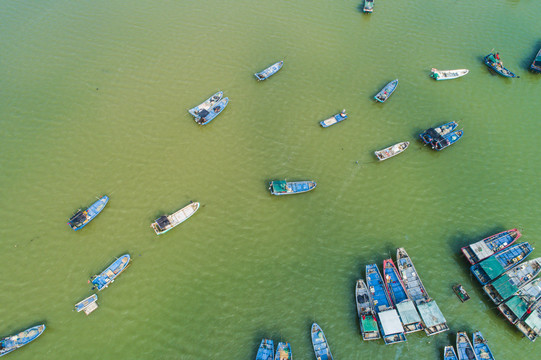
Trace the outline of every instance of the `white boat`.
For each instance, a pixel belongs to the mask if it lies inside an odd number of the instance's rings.
[[[406,150],[409,146],[409,142],[405,141],[407,142],[401,142],[381,150],[375,151],[375,155],[377,156],[378,160],[382,161],[399,154]]]
[[[464,75],[468,74],[469,70],[468,69],[446,70],[440,70],[433,68],[431,70],[431,74],[430,76],[436,80],[444,80],[453,79],[464,76]]]
[[[98,297],[95,293],[87,298],[75,304],[75,309],[77,312],[84,311],[86,315],[88,315],[92,312],[98,308],[97,301]]]
[[[174,213],[170,215],[165,215],[160,217],[153,222],[151,226],[158,235],[162,234],[170,230],[180,224],[186,220],[190,217],[199,209],[200,203],[196,202],[193,202],[188,205]]]

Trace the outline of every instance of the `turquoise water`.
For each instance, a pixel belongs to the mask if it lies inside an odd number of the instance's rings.
[[[535,247],[540,229],[537,141],[541,106],[537,97],[540,77],[525,71],[541,45],[540,2],[501,0],[489,2],[423,1],[376,1],[373,15],[362,15],[359,1],[210,1],[156,2],[73,1],[3,2],[0,6],[0,79],[0,150],[0,229],[3,290],[0,294],[1,336],[6,336],[40,322],[48,328],[36,342],[8,356],[21,359],[108,359],[120,357],[143,359],[183,359],[254,358],[262,336],[291,341],[295,359],[314,359],[308,330],[315,320],[324,329],[335,359],[403,359],[408,358],[439,359],[446,344],[455,342],[455,331],[482,330],[497,359],[525,357],[540,346],[525,339],[501,317],[471,277],[458,250],[465,244],[516,226]],[[436,299],[452,331],[429,338],[422,334],[409,335],[407,343],[391,346],[360,340],[353,293],[356,279],[364,275],[364,265],[395,255],[396,246],[408,249],[430,295]],[[87,317],[72,311],[75,303],[91,294],[88,278],[128,251],[134,262],[111,287],[99,293],[99,309]],[[441,152],[431,152],[415,139],[422,130],[455,119],[466,134],[458,143]],[[223,113],[208,126],[198,127],[186,110],[221,89],[231,101]],[[202,202],[200,211],[180,227],[158,238],[148,226],[157,216],[177,210],[192,200]],[[104,193],[112,198],[101,215],[81,231],[73,232],[65,223],[72,213]],[[272,198],[266,189],[269,179],[315,179],[319,186],[310,194]],[[519,74],[520,80],[492,76],[481,60],[494,47],[508,68]],[[378,164],[372,152],[400,141],[412,141],[409,150],[397,157]],[[430,69],[469,68],[471,73],[459,80],[438,82],[429,79]],[[284,69],[265,82],[257,82],[252,74],[285,57]],[[398,91],[383,105],[371,100],[383,85],[399,77]],[[346,108],[350,119],[324,130],[317,123]],[[450,286],[461,282],[473,298],[461,305]]]

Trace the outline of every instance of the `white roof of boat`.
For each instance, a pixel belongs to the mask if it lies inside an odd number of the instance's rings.
[[[421,319],[416,309],[414,304],[411,300],[407,300],[400,303],[396,305],[399,314],[403,324],[409,324],[421,322]]]
[[[438,306],[434,300],[427,303],[418,304],[417,307],[425,325],[430,328],[447,322],[440,310]]]
[[[403,333],[404,331],[400,319],[396,310],[392,309],[378,313],[379,318],[385,335],[389,335],[399,333]]]
[[[480,241],[469,246],[479,259],[483,259],[492,255],[493,251],[488,248],[488,247],[484,241]]]

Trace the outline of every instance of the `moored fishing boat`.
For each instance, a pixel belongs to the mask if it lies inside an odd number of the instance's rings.
[[[317,323],[313,323],[311,329],[311,338],[316,359],[321,360],[333,360],[333,358],[326,338],[321,328]]]
[[[541,257],[524,262],[517,265],[504,273],[503,275],[487,285],[482,287],[485,292],[496,305],[498,305],[512,296],[520,289],[534,279],[541,271]]]
[[[31,327],[17,334],[0,339],[0,357],[7,354],[31,342],[40,336],[46,328],[44,324]]]
[[[469,262],[473,265],[491,256],[495,253],[513,244],[522,235],[516,228],[501,232],[464,247],[461,250]]]
[[[207,110],[207,111],[215,104],[220,101],[223,97],[223,92],[219,91],[206,100],[202,103],[188,110],[188,111],[192,116],[197,117],[199,116],[199,112],[203,110]]]
[[[374,0],[366,0],[364,1],[363,12],[366,13],[371,13],[373,12],[374,4]]]
[[[508,270],[519,263],[533,251],[533,247],[527,242],[512,245],[501,251],[470,267],[471,271],[482,285],[485,285],[494,280]]]
[[[528,310],[528,314],[521,320],[516,323],[516,327],[531,341],[535,341],[537,337],[541,334],[541,301],[539,301]]]
[[[311,180],[292,182],[277,180],[270,182],[269,189],[272,195],[286,195],[302,193],[312,190],[317,186],[316,182]]]
[[[273,360],[274,358],[274,347],[273,340],[269,339],[262,339],[256,355],[256,360]]]
[[[444,347],[444,360],[458,360],[458,358],[455,351],[453,346],[449,345]]]
[[[541,49],[540,49],[533,61],[531,65],[531,69],[536,72],[541,72]]]
[[[486,65],[497,73],[505,77],[511,78],[515,78],[519,76],[516,75],[508,69],[503,66],[503,62],[499,59],[499,53],[490,53],[484,57],[484,62]]]
[[[427,130],[419,135],[421,139],[426,145],[431,144],[435,141],[452,132],[458,125],[458,123],[454,121],[441,125],[437,127],[427,129]]]
[[[445,70],[440,70],[433,68],[431,70],[431,74],[430,76],[436,80],[442,80],[455,79],[459,77],[465,76],[470,71],[467,69]]]
[[[461,360],[480,360],[475,354],[473,347],[469,338],[466,332],[457,332],[456,344],[458,359]]]
[[[261,71],[254,74],[258,81],[262,81],[265,80],[276,73],[277,72],[282,68],[284,61],[282,60],[271,65],[265,69]]]
[[[195,122],[201,125],[206,125],[212,121],[215,118],[224,110],[228,103],[228,97],[222,99],[217,103],[212,106],[209,110],[201,110],[195,118]]]
[[[376,101],[384,103],[392,94],[396,89],[398,84],[398,79],[395,79],[383,87],[383,89],[378,92],[374,98]]]
[[[340,113],[336,114],[333,116],[325,120],[321,121],[320,120],[320,125],[325,128],[331,126],[340,122],[348,118],[348,116],[345,109]]]
[[[276,353],[274,359],[275,360],[292,360],[292,354],[291,347],[289,343],[290,342],[279,342],[277,346]]]
[[[356,284],[356,288],[355,292],[357,312],[359,320],[360,329],[363,340],[373,340],[380,339],[379,329],[370,293],[363,279],[359,279]]]
[[[473,346],[474,352],[478,359],[481,360],[494,360],[494,357],[490,349],[487,344],[487,342],[482,335],[480,331],[478,331],[473,333]]]
[[[503,315],[513,324],[522,319],[528,314],[534,304],[541,300],[541,279],[535,279],[535,280],[524,286],[512,297],[498,306],[498,308]]]
[[[75,309],[77,312],[84,311],[86,315],[88,315],[96,309],[98,308],[97,302],[98,296],[94,294],[75,304]]]
[[[109,200],[108,196],[104,195],[91,205],[85,210],[79,210],[69,219],[68,224],[72,229],[76,231],[82,228],[88,224],[92,220],[101,212]]]
[[[188,205],[170,215],[164,215],[155,220],[151,225],[157,235],[162,234],[172,229],[180,224],[192,216],[200,207],[200,203],[196,202],[193,202]]]
[[[378,160],[382,161],[399,154],[406,150],[409,146],[409,142],[405,141],[407,142],[401,142],[381,150],[375,151],[375,154],[378,159]]]
[[[127,268],[130,262],[130,254],[125,254],[120,257],[116,260],[108,267],[101,273],[92,277],[91,282],[93,285],[93,289],[101,290],[108,287],[115,279],[118,276]]]

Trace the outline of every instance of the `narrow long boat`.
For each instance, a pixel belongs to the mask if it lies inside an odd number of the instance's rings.
[[[374,98],[377,101],[382,103],[388,100],[388,99],[393,93],[396,89],[398,84],[398,79],[395,79],[384,86],[382,90],[375,95]]]
[[[356,305],[360,328],[363,340],[376,340],[381,338],[372,300],[370,292],[363,279],[357,280],[355,293]]]
[[[541,301],[539,301],[528,310],[528,314],[521,320],[516,323],[516,327],[531,341],[535,341],[537,337],[541,334]]]
[[[206,110],[208,111],[212,106],[220,101],[223,97],[223,92],[219,91],[206,100],[200,104],[188,110],[188,112],[193,116],[198,118],[199,114],[202,110]]]
[[[375,154],[379,161],[382,161],[397,155],[403,152],[408,148],[409,144],[409,142],[405,141],[407,142],[401,142],[381,150],[375,151]]]
[[[413,302],[408,295],[392,259],[385,259],[383,263],[384,278],[385,288],[391,299],[392,303],[398,312],[406,334],[415,332],[423,329],[422,321],[417,311]]]
[[[498,306],[499,311],[513,324],[516,324],[519,320],[523,319],[525,315],[529,314],[529,311],[534,304],[541,300],[541,278],[538,278],[523,287],[512,297]]]
[[[273,64],[265,69],[261,71],[254,74],[258,81],[262,81],[265,80],[276,73],[277,72],[282,68],[284,62],[283,60]]]
[[[491,256],[495,253],[504,249],[514,243],[517,239],[521,237],[519,230],[515,228],[501,232],[464,247],[461,250],[464,255],[471,265],[473,265]]]
[[[444,360],[458,360],[458,358],[453,346],[449,345],[444,347]]]
[[[275,355],[274,360],[292,360],[292,354],[291,347],[289,343],[290,342],[279,342],[277,346],[276,352]]]
[[[508,270],[522,261],[533,251],[533,247],[527,242],[517,244],[513,245],[497,253],[474,265],[470,269],[482,286],[494,280]]]
[[[274,347],[273,340],[269,339],[262,339],[256,355],[256,360],[273,360],[274,358]]]
[[[195,122],[201,125],[206,125],[209,123],[215,118],[224,110],[228,103],[228,98],[226,97],[221,100],[217,103],[212,106],[209,110],[201,110],[195,118]]]
[[[533,280],[541,271],[541,257],[518,264],[518,265],[507,271],[500,277],[487,285],[483,286],[483,289],[493,302],[497,305],[508,299],[524,286]]]
[[[463,134],[463,130],[458,130],[442,136],[441,139],[436,139],[430,144],[433,150],[439,151],[450,146],[456,142],[461,138]]]
[[[466,332],[457,332],[456,345],[458,357],[459,360],[480,360],[475,354],[473,347],[469,338]]]
[[[104,195],[86,209],[84,210],[79,209],[73,216],[69,219],[68,224],[72,229],[76,231],[83,228],[101,212],[109,200],[109,196]]]
[[[478,331],[473,333],[473,346],[474,352],[478,359],[483,360],[494,360],[494,357],[489,347],[488,346],[487,342],[482,335],[480,331]]]
[[[286,195],[302,193],[313,190],[317,185],[315,181],[308,180],[306,181],[289,182],[284,180],[285,181],[280,181],[274,180],[276,181],[271,181],[269,185],[269,189],[272,195]]]
[[[321,360],[333,360],[333,358],[326,338],[321,328],[317,323],[313,323],[311,329],[311,338],[316,359]]]
[[[155,220],[151,225],[157,235],[163,234],[184,222],[193,215],[198,210],[200,206],[200,202],[193,202],[188,205],[170,215],[164,215]]]
[[[91,280],[93,285],[93,289],[96,288],[99,292],[103,289],[108,287],[128,266],[130,262],[130,254],[125,254],[120,257],[116,260],[100,274],[94,276]]]
[[[95,294],[94,294],[75,304],[75,309],[77,312],[84,311],[86,315],[88,315],[96,309],[98,308],[97,302],[98,298],[99,297]]]
[[[0,339],[0,356],[3,356],[31,342],[37,338],[42,334],[46,327],[44,324],[31,327],[17,334]]]
[[[366,0],[364,1],[363,12],[366,13],[371,13],[373,12],[374,4],[374,0]]]
[[[443,80],[455,79],[466,75],[470,71],[467,69],[445,70],[440,70],[433,68],[431,70],[431,77],[438,81]]]
[[[435,141],[442,138],[443,136],[452,132],[458,125],[458,123],[454,121],[441,125],[437,127],[427,129],[422,133],[420,135],[421,140],[426,144],[431,144]]]
[[[340,113],[336,114],[326,120],[320,121],[320,125],[325,128],[331,126],[340,122],[348,118],[348,116],[345,109]]]
[[[505,77],[512,78],[514,78],[519,77],[505,67],[504,67],[502,62],[496,58],[496,55],[500,55],[498,54],[490,53],[484,57],[484,62],[486,65],[497,73]]]
[[[531,70],[535,71],[536,72],[541,72],[541,49],[540,49],[533,61],[531,65]]]

